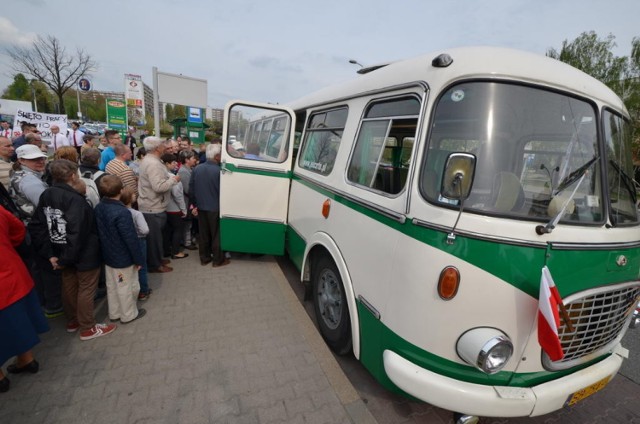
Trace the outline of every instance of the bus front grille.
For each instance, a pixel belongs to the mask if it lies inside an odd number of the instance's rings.
[[[561,316],[558,332],[565,357],[555,362],[550,360],[547,355],[543,353],[543,362],[546,369],[553,370],[566,369],[595,358],[608,352],[621,338],[628,322],[629,317],[636,305],[640,294],[640,282],[633,282],[605,288],[585,291],[579,298],[569,297],[565,305],[573,327],[571,332]]]

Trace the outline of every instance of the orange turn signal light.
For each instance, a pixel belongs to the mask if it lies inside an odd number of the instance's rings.
[[[331,207],[331,203],[330,199],[326,199],[323,203],[322,208],[322,214],[325,219],[328,218],[330,211]]]
[[[453,299],[456,295],[459,287],[460,280],[460,276],[459,272],[456,267],[450,266],[446,266],[441,272],[438,283],[438,293],[442,300],[449,300]]]

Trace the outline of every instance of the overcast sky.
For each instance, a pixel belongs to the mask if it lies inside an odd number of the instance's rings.
[[[223,107],[228,100],[237,98],[263,102],[284,103],[329,85],[357,77],[358,66],[348,63],[349,59],[354,59],[366,66],[415,56],[458,46],[487,45],[510,47],[543,54],[551,47],[559,49],[565,39],[572,40],[582,32],[593,30],[602,38],[611,32],[617,39],[616,55],[629,55],[632,37],[640,35],[640,0],[634,0],[325,0],[318,1],[298,0],[111,0],[107,1],[67,0],[0,0],[0,50],[11,44],[30,43],[38,34],[56,36],[71,53],[78,47],[91,54],[99,66],[90,78],[96,90],[123,91],[125,73],[139,74],[147,85],[152,86],[152,66],[162,71],[208,80],[208,99],[210,107]],[[6,55],[0,52],[0,91],[13,81]]]

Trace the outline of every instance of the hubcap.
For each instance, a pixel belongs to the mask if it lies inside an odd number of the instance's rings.
[[[321,317],[326,326],[333,330],[337,328],[341,321],[341,307],[343,300],[343,294],[341,290],[341,285],[333,270],[326,269],[321,272],[319,279],[317,290],[317,300]]]

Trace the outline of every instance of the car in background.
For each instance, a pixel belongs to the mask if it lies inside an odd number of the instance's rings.
[[[84,132],[86,134],[88,134],[96,136],[103,135],[105,130],[106,125],[105,123],[105,127],[104,127],[98,123],[84,123],[80,128],[80,130]]]

